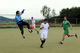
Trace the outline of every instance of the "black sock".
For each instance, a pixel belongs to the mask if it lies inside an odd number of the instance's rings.
[[[23,29],[21,32],[22,36],[24,33]]]
[[[42,43],[41,44],[42,47],[45,42],[45,40],[41,40]]]

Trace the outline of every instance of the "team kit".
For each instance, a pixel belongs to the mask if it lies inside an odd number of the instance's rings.
[[[21,15],[24,13],[25,9],[23,9],[22,12],[18,11],[16,11],[15,19],[18,26],[21,32],[23,38],[25,39],[24,30],[23,31],[23,26],[27,26],[29,32],[32,33],[33,32],[31,27],[33,26],[33,28],[37,33],[38,35],[40,33],[40,39],[41,43],[40,48],[43,48],[43,46],[47,38],[48,32],[49,27],[50,29],[50,24],[49,24],[47,19],[43,19],[45,20],[41,23],[40,28],[40,32],[36,29],[36,26],[35,21],[33,17],[31,17],[32,21],[32,26],[30,26],[30,24],[26,22],[22,19]],[[66,34],[68,37],[76,36],[74,37],[78,38],[77,35],[78,34],[71,34],[70,36],[68,27],[69,25],[71,30],[72,30],[72,26],[68,20],[67,21],[67,17],[62,18],[64,19],[64,20],[60,26],[61,27],[63,27],[64,31],[63,38],[62,36],[62,41],[59,42],[59,44],[63,44]]]

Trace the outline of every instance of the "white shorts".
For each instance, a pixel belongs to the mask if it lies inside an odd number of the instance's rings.
[[[41,37],[41,38],[45,38],[46,40],[47,36],[47,33],[40,33]]]

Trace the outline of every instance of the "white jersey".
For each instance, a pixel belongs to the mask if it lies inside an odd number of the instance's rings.
[[[34,27],[34,29],[36,29],[35,20],[32,20],[32,24]]]
[[[36,24],[35,23],[35,20],[32,20],[32,25]]]
[[[39,31],[41,32],[39,33],[46,33],[47,35],[48,31],[49,25],[48,23],[44,24],[46,23],[41,23],[41,24],[40,28],[45,27]]]

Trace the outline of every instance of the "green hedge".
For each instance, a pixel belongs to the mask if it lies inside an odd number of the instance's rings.
[[[1,30],[3,28],[18,28],[18,26],[0,26]],[[80,24],[76,25],[71,25],[74,27],[80,27]],[[54,26],[56,25],[54,25],[49,26],[52,27],[59,27],[59,25]],[[39,26],[39,25],[35,27],[37,28],[41,27]],[[24,28],[27,28],[27,26],[24,26]]]

